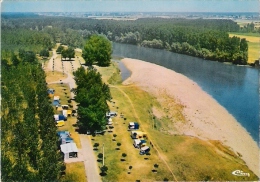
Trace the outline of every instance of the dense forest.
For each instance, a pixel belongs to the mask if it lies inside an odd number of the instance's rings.
[[[47,89],[45,79],[45,74],[41,66],[38,62],[34,53],[30,51],[21,50],[18,55],[10,51],[1,56],[2,64],[1,97],[1,162],[2,166],[1,177],[2,181],[56,181],[61,177],[61,172],[65,170],[65,166],[63,162],[63,157],[58,147],[58,138],[56,134],[56,128],[53,116],[54,112],[47,96]]]
[[[56,42],[60,42],[69,46],[83,48],[84,42],[93,34],[102,34],[112,41],[116,42],[132,44],[141,46],[167,50],[178,53],[190,55],[206,59],[224,62],[231,62],[235,64],[246,64],[248,57],[248,45],[245,39],[241,39],[237,37],[229,37],[228,32],[249,31],[255,31],[253,24],[240,28],[238,24],[231,20],[217,19],[213,20],[205,19],[175,19],[153,18],[141,18],[134,21],[99,20],[83,18],[53,17],[36,16],[19,18],[10,16],[3,16],[2,23],[2,37],[6,37],[2,41],[2,45],[4,49],[13,45],[22,44],[22,39],[23,35],[35,34],[38,39],[31,37],[28,39],[33,45],[38,43],[42,45],[42,48],[48,48]],[[15,34],[11,32],[18,30]],[[42,35],[38,35],[39,31]],[[44,41],[40,40],[44,37]],[[15,38],[11,35],[16,35]]]

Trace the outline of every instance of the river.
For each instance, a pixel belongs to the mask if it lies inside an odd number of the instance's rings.
[[[211,61],[180,54],[174,53],[164,50],[154,49],[125,44],[113,43],[113,56],[125,57],[137,59],[157,64],[182,74],[194,81],[205,91],[209,94],[231,113],[251,135],[258,144],[259,136],[259,86],[258,77],[259,70],[255,68],[244,66],[239,66]],[[124,80],[129,73],[121,64],[120,66],[121,71],[124,76]]]

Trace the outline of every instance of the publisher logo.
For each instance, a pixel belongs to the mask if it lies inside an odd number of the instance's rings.
[[[236,170],[232,172],[233,175],[238,176],[248,176],[249,178],[250,174],[248,173],[246,173],[241,170]]]

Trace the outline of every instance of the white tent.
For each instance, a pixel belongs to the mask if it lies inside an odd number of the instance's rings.
[[[107,122],[108,125],[112,125],[113,124],[112,119],[113,118],[109,118]]]
[[[59,119],[59,115],[57,114],[54,115],[55,121],[58,121]]]
[[[54,96],[53,100],[59,100],[61,98],[58,96]]]
[[[67,110],[64,110],[62,111],[64,116],[67,117]]]
[[[78,153],[78,149],[75,143],[68,143],[60,145],[61,149],[61,150],[64,154],[64,160],[69,159],[69,154],[72,153]]]

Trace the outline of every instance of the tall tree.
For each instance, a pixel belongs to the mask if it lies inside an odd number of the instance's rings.
[[[108,39],[103,36],[97,35],[92,35],[87,41],[84,47],[83,55],[82,55],[85,60],[87,65],[90,66],[94,64],[95,63],[100,66],[109,66],[111,61],[112,47],[111,43]]]
[[[96,69],[90,68],[85,72],[84,68],[80,68],[74,73],[75,79],[77,86],[76,90],[77,94],[75,98],[79,105],[78,109],[79,121],[79,126],[82,131],[91,130],[89,131],[101,130],[105,127],[106,121],[105,114],[109,109],[106,101],[111,99],[111,96],[109,88],[106,84],[102,83],[101,75],[97,71]]]

